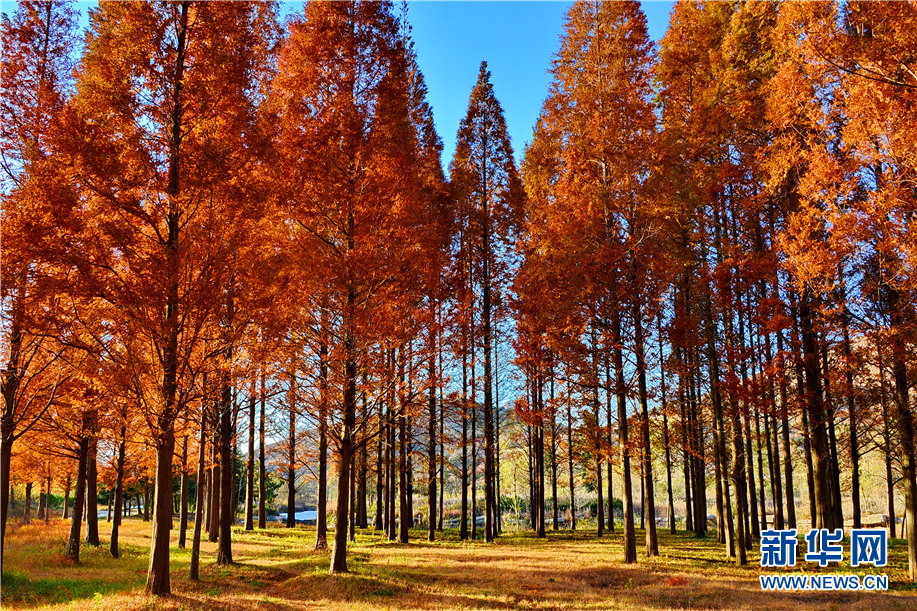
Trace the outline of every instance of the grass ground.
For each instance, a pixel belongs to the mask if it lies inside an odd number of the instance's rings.
[[[82,547],[80,565],[69,564],[63,556],[67,525],[62,521],[18,527],[8,532],[2,583],[2,609],[113,610],[180,610],[203,609],[224,611],[316,609],[371,610],[394,609],[629,609],[663,611],[668,609],[865,610],[917,610],[917,588],[904,583],[906,564],[904,541],[891,541],[888,566],[881,569],[852,570],[846,563],[821,570],[827,573],[884,573],[890,577],[889,592],[761,592],[756,550],[750,554],[750,567],[738,568],[722,559],[722,546],[684,534],[660,533],[660,558],[641,560],[638,565],[623,565],[620,534],[596,539],[593,533],[551,533],[542,541],[527,533],[502,535],[496,544],[459,541],[455,532],[447,532],[442,540],[428,544],[422,531],[412,532],[413,542],[407,545],[389,543],[371,531],[361,531],[349,549],[349,575],[329,576],[329,552],[313,552],[315,529],[274,527],[260,532],[233,531],[234,567],[216,567],[214,561],[217,545],[204,541],[200,583],[187,580],[190,551],[177,549],[177,531],[173,532],[171,598],[153,598],[143,595],[151,525],[129,518],[122,527],[122,559],[110,558],[104,540],[101,548]],[[794,573],[820,571],[803,560],[803,543]]]

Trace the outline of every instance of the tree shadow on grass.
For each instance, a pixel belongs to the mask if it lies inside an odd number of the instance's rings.
[[[143,584],[143,580],[134,578],[120,581],[100,579],[70,578],[31,578],[19,572],[9,571],[2,574],[2,596],[4,601],[24,603],[28,605],[44,605],[68,602],[74,600],[92,598],[131,589]]]

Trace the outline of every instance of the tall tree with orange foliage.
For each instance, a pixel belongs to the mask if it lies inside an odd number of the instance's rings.
[[[67,247],[58,229],[72,225],[69,212],[76,200],[55,159],[52,140],[70,81],[70,52],[76,40],[76,19],[71,2],[20,2],[10,20],[4,16],[2,27],[3,58],[0,73],[0,148],[2,168],[2,290],[2,337],[0,341],[0,356],[3,360],[0,417],[0,567],[2,560],[9,501],[12,444],[35,425],[53,401],[64,374],[56,362],[63,349],[51,339],[49,314],[57,316],[54,294],[59,290],[48,282],[54,275],[51,267]]]
[[[521,182],[517,173],[501,107],[495,96],[486,62],[482,62],[476,83],[472,91],[467,112],[458,131],[455,156],[450,167],[451,180],[459,214],[467,225],[469,251],[480,276],[472,279],[481,286],[481,312],[484,388],[484,433],[485,541],[492,541],[497,535],[498,494],[496,488],[494,408],[493,336],[494,297],[506,281],[513,253],[512,246],[517,229],[523,194]]]
[[[238,140],[248,138],[251,105],[243,98],[267,54],[263,49],[272,12],[271,4],[220,4],[183,2],[156,4],[107,4],[93,11],[69,128],[73,179],[84,192],[89,216],[81,242],[79,266],[89,294],[96,296],[100,316],[116,322],[117,332],[132,339],[128,358],[157,453],[156,500],[147,589],[152,594],[170,593],[168,540],[172,517],[172,469],[175,421],[197,391],[195,379],[203,361],[225,350],[225,346],[203,341],[222,301],[219,275],[226,269],[210,263],[231,261],[238,233],[225,231],[247,201],[239,196],[234,170],[247,161]],[[226,139],[229,132],[238,134],[237,139]]]
[[[644,298],[646,277],[643,258],[649,259],[649,253],[635,251],[650,225],[646,212],[649,202],[644,200],[643,183],[651,169],[647,153],[653,146],[655,119],[650,99],[653,46],[646,33],[646,20],[637,3],[609,3],[577,2],[570,10],[552,72],[554,77],[532,148],[537,151],[539,137],[557,143],[559,162],[553,196],[556,205],[548,222],[563,224],[566,234],[578,233],[587,261],[580,265],[579,279],[587,288],[583,328],[592,329],[583,340],[593,353],[593,382],[596,423],[598,427],[599,345],[603,345],[614,367],[624,491],[625,562],[636,562],[630,466],[631,444],[629,440],[623,353],[625,320],[619,304],[629,302],[634,332],[640,398],[644,415],[640,443],[645,446],[645,461],[650,458],[644,339]],[[648,496],[643,506],[650,512],[646,550],[649,557],[658,553],[652,497],[652,469],[644,465]]]
[[[289,37],[281,50],[277,77],[274,81],[270,107],[278,127],[275,144],[280,168],[285,172],[280,198],[289,216],[291,246],[299,258],[299,271],[329,312],[328,364],[340,396],[330,401],[328,434],[337,451],[338,489],[335,536],[330,572],[347,572],[346,553],[349,526],[350,482],[356,451],[376,434],[378,421],[358,406],[363,372],[374,368],[375,345],[403,345],[401,307],[411,307],[412,297],[424,278],[424,227],[430,226],[431,203],[419,195],[417,134],[411,122],[409,92],[405,83],[408,69],[403,42],[390,3],[308,3],[302,16],[291,22]]]

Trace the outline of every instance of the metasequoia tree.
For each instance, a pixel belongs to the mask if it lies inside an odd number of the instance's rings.
[[[917,580],[917,556],[914,422],[907,389],[908,345],[913,343],[914,255],[909,219],[914,214],[913,164],[902,160],[914,157],[914,121],[904,107],[913,103],[916,87],[913,56],[903,51],[912,47],[917,13],[910,4],[879,6],[855,1],[840,9],[837,5],[796,6],[780,11],[781,41],[786,51],[769,109],[780,137],[773,146],[770,161],[772,188],[786,193],[789,203],[785,228],[778,238],[798,299],[801,322],[803,365],[810,409],[808,416],[814,430],[815,497],[818,520],[841,526],[831,514],[832,473],[826,487],[822,464],[835,465],[830,375],[816,373],[812,364],[832,328],[843,327],[839,350],[850,358],[851,332],[872,335],[888,347],[894,388],[891,417],[896,423],[900,441],[910,579]],[[848,400],[851,442],[856,440],[854,401]],[[819,100],[819,115],[808,109],[812,99]],[[853,373],[848,362],[848,384],[853,385]],[[831,310],[837,306],[841,311],[840,322]],[[807,67],[804,79],[795,64]],[[902,115],[902,122],[889,122],[890,117]]]
[[[470,282],[480,285],[481,344],[483,351],[484,403],[484,444],[485,540],[491,542],[497,533],[498,492],[496,488],[494,405],[493,338],[494,300],[509,271],[514,236],[521,203],[522,187],[515,168],[512,150],[507,133],[502,109],[494,94],[486,62],[482,62],[476,84],[472,91],[467,112],[459,128],[455,155],[450,166],[450,174],[458,215],[464,227],[466,246],[474,273]]]
[[[130,343],[129,366],[134,376],[157,456],[155,508],[147,591],[154,594],[169,594],[168,539],[172,516],[172,469],[175,422],[196,392],[195,378],[203,361],[224,354],[235,328],[205,345],[204,338],[224,302],[219,280],[237,245],[238,231],[223,232],[241,213],[248,199],[238,195],[235,170],[246,162],[238,143],[246,138],[251,105],[243,100],[267,37],[258,29],[270,20],[270,5],[183,3],[110,4],[93,11],[70,120],[73,179],[84,192],[90,216],[81,239],[81,257],[76,263],[89,288],[121,334],[140,340]]]
[[[605,350],[613,367],[624,489],[625,561],[636,562],[630,467],[630,452],[623,353],[625,319],[619,304],[629,302],[641,403],[644,415],[641,438],[645,460],[650,458],[644,339],[644,284],[647,254],[634,252],[648,228],[642,184],[650,169],[646,152],[652,147],[655,119],[649,97],[653,46],[646,33],[646,20],[636,3],[580,3],[571,6],[552,72],[554,77],[532,148],[533,153],[540,148],[539,138],[548,138],[561,161],[553,189],[554,206],[550,222],[565,223],[567,235],[578,232],[586,260],[579,277],[588,293],[582,328],[590,330],[582,339],[592,354],[591,361],[595,426],[599,426],[600,351]],[[655,521],[651,499],[647,499],[651,516],[647,534],[647,555],[656,555]],[[652,470],[644,462],[645,490],[652,491]],[[595,451],[600,464],[603,457],[600,444]],[[605,392],[612,392],[610,379]]]
[[[327,359],[332,385],[341,394],[330,402],[328,434],[337,452],[338,496],[331,573],[347,572],[346,547],[349,526],[350,482],[356,451],[374,436],[372,410],[357,410],[363,389],[377,399],[385,395],[385,388],[363,388],[360,374],[374,356],[373,346],[396,335],[399,316],[389,315],[402,305],[410,305],[410,293],[403,288],[417,285],[422,268],[423,232],[430,211],[424,198],[418,196],[418,137],[409,116],[409,93],[405,85],[408,63],[390,3],[307,3],[303,16],[291,22],[290,35],[282,49],[271,104],[278,127],[275,146],[285,173],[282,199],[290,220],[292,246],[297,251],[303,271],[313,277],[314,290],[325,295],[330,339]]]
[[[0,415],[0,563],[1,567],[9,503],[11,457],[14,442],[27,432],[39,421],[54,399],[58,386],[67,375],[56,363],[63,349],[55,340],[49,315],[56,316],[55,294],[59,289],[49,281],[55,276],[53,265],[67,249],[58,229],[72,226],[69,211],[76,201],[68,184],[62,179],[52,144],[55,126],[66,98],[71,68],[69,53],[75,41],[76,18],[70,2],[21,2],[10,19],[4,14],[2,29],[3,58],[0,73],[0,151],[2,167],[2,290],[2,336],[0,340],[0,357],[3,361]]]

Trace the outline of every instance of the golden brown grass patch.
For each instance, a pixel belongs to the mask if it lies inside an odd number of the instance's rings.
[[[204,541],[200,583],[186,579],[190,552],[172,547],[172,597],[151,599],[143,594],[151,525],[129,518],[122,527],[122,559],[111,559],[105,546],[96,550],[84,545],[80,565],[69,564],[61,557],[68,528],[62,521],[21,527],[8,534],[2,601],[4,609],[107,610],[138,610],[290,611],[294,609],[397,610],[446,609],[639,609],[661,611],[672,609],[766,609],[770,611],[810,609],[911,610],[917,607],[917,589],[904,585],[905,565],[903,542],[891,544],[889,566],[879,571],[890,575],[892,591],[886,593],[830,592],[769,593],[760,591],[757,566],[740,568],[723,558],[723,547],[710,540],[698,540],[688,534],[660,535],[661,556],[632,565],[623,565],[620,534],[597,539],[590,533],[551,533],[542,541],[528,534],[505,534],[494,544],[459,541],[453,532],[433,544],[419,541],[404,546],[388,542],[372,531],[361,531],[349,551],[350,575],[328,575],[329,552],[313,552],[314,530],[273,528],[260,532],[233,531],[234,567],[215,566],[216,544]],[[825,572],[857,572],[844,566]],[[813,571],[800,562],[794,572]],[[173,531],[173,544],[177,545],[177,531]]]

